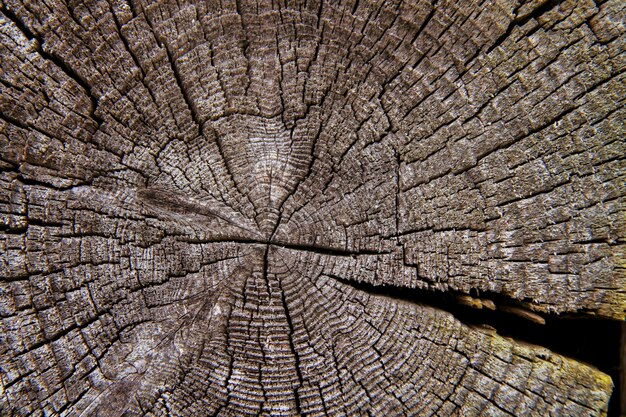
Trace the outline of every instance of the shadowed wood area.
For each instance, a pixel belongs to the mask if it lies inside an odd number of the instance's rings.
[[[623,1],[411,0],[290,1],[2,0],[0,20],[0,415],[5,416],[465,416],[603,416],[619,378],[602,368],[604,347],[617,337],[591,330],[620,328],[626,313],[626,146],[626,5]],[[594,337],[599,350],[575,354]]]

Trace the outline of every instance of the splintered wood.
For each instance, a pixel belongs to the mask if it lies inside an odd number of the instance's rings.
[[[449,296],[452,303],[498,315],[521,317],[540,327],[547,317],[581,316],[623,321],[626,311],[625,236],[626,8],[623,1],[440,1],[410,0],[291,1],[53,0],[2,0],[0,20],[0,414],[10,416],[181,416],[308,415],[440,416],[605,415],[613,381],[601,371],[545,348],[502,336],[488,323],[466,323],[462,313],[397,296],[404,290]]]

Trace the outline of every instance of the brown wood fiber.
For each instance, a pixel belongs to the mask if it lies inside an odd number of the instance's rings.
[[[0,12],[0,412],[2,416],[240,416],[247,415],[576,416],[605,415],[612,390],[612,379],[597,369],[549,350],[499,335],[496,327],[467,325],[462,317],[428,302],[428,294],[450,294],[456,305],[524,318],[540,327],[547,318],[565,316],[624,320],[626,309],[625,239],[626,5],[623,1],[410,0],[286,1],[3,0]],[[412,290],[425,294],[419,303],[398,295]]]

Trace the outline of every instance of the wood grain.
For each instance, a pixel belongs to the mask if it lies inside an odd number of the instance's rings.
[[[561,315],[623,321],[626,313],[625,234],[626,8],[622,1],[403,1],[91,0],[80,2],[3,0],[0,14],[0,414],[9,416],[396,415],[441,416],[606,415],[613,385],[610,377],[591,366],[538,346],[501,336],[496,328],[470,324],[451,305],[525,318],[538,326]],[[439,295],[453,301],[431,303]]]

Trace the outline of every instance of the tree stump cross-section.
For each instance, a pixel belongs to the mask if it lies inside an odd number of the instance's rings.
[[[339,0],[282,1],[2,0],[0,18],[0,414],[10,416],[99,416],[388,415],[439,416],[606,415],[614,381],[595,367],[514,336],[520,320],[533,330],[566,317],[623,321],[626,312],[625,235],[626,7],[622,1],[565,1]]]

